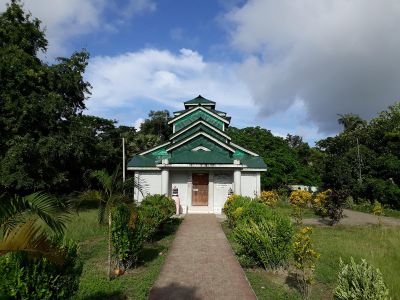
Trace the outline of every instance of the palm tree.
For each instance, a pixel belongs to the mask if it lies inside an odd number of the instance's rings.
[[[8,199],[3,195],[0,199],[1,203],[0,208],[0,227],[3,236],[0,242],[0,256],[11,252],[22,251],[26,252],[31,256],[44,256],[53,262],[60,263],[64,260],[64,256],[57,247],[52,244],[49,234],[49,229],[56,234],[62,234],[65,228],[65,223],[68,219],[70,212],[70,208],[69,204],[63,206],[55,198],[43,193],[35,193],[22,197],[15,196],[13,199]]]
[[[101,191],[96,191],[101,194],[101,199],[100,203],[104,203],[108,216],[108,276],[111,280],[111,267],[112,261],[111,257],[112,253],[112,234],[111,230],[112,224],[112,208],[116,206],[117,203],[133,201],[133,188],[137,188],[141,191],[141,186],[137,183],[133,177],[128,179],[124,182],[120,179],[119,172],[119,168],[117,168],[111,175],[105,170],[99,170],[91,172],[91,176],[97,179],[97,180],[100,185]],[[103,209],[101,205],[100,210]]]
[[[351,131],[355,129],[359,126],[367,124],[366,123],[366,121],[362,119],[359,115],[350,113],[346,113],[348,114],[338,114],[339,118],[338,119],[338,123],[344,127],[344,131]]]

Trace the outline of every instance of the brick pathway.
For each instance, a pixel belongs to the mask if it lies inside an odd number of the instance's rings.
[[[150,293],[149,299],[154,300],[175,299],[173,300],[188,299],[257,299],[249,284],[242,269],[234,255],[222,230],[214,215],[197,215],[187,215],[178,230],[176,236],[165,263],[157,280]]]

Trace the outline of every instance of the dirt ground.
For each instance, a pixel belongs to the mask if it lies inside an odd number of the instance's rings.
[[[348,209],[344,209],[343,214],[344,214],[344,218],[340,220],[339,225],[348,225],[352,226],[363,225],[377,225],[379,221],[378,222],[378,217],[372,214],[365,213],[351,210]],[[393,218],[389,217],[381,217],[381,221],[382,225],[391,226],[400,226],[400,219]],[[330,221],[326,219],[303,219],[303,223],[307,225],[327,225]]]

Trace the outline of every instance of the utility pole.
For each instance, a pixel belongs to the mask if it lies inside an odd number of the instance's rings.
[[[126,138],[122,137],[122,157],[123,163],[122,161],[123,171],[123,182],[125,182],[126,174],[125,175],[126,170],[125,163],[125,139]]]
[[[357,144],[357,153],[358,159],[359,175],[359,180],[361,184],[362,182],[361,166],[360,150],[359,147],[359,142],[358,137],[356,138]]]

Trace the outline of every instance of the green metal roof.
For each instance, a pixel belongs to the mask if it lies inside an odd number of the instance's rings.
[[[157,157],[150,155],[136,155],[128,162],[127,166],[130,167],[155,167],[158,162],[158,161]]]
[[[190,105],[194,104],[205,105],[209,104],[210,105],[215,105],[215,102],[205,98],[200,95],[195,98],[184,102],[185,106],[189,104]]]
[[[232,164],[233,162],[232,158],[220,154],[213,151],[204,151],[198,150],[200,151],[185,151],[172,156],[169,162],[176,164],[189,163],[218,164]]]
[[[213,115],[209,113],[207,109],[201,110],[189,110],[190,113],[176,117],[168,122],[173,122],[175,126],[175,130],[178,131],[186,127],[200,119],[221,130],[223,130],[224,126],[222,121],[220,120],[225,120],[224,117],[218,116]],[[227,122],[225,121],[225,123],[229,123]]]
[[[186,109],[175,113],[186,113],[182,117],[177,116],[168,123],[174,123],[176,132],[169,139],[169,143],[153,148],[141,155],[134,156],[128,163],[128,167],[145,168],[155,167],[160,164],[163,158],[168,158],[170,164],[233,164],[235,159],[239,159],[242,165],[246,165],[248,169],[266,169],[267,167],[262,158],[242,148],[240,149],[228,140],[224,131],[229,124],[230,116],[226,118],[226,113],[215,110],[215,102],[205,98],[200,95],[199,96],[184,103]],[[213,130],[201,123],[183,132],[181,132],[197,120],[201,120],[212,126]],[[193,112],[189,107],[196,107],[200,106],[204,109],[193,109]],[[217,116],[222,112],[225,116]],[[191,151],[194,149],[198,151]]]
[[[257,156],[258,157],[250,156],[246,156],[241,159],[241,163],[247,166],[247,168],[258,169],[266,169],[267,167],[265,163],[261,157]]]

